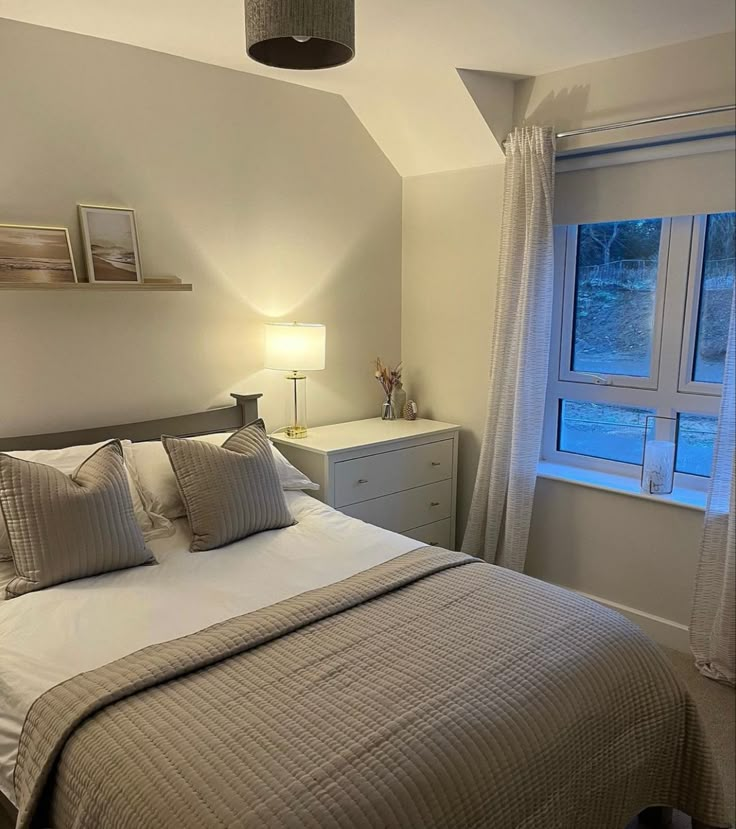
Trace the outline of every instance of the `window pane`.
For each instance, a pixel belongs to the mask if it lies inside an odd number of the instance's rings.
[[[701,382],[722,383],[734,281],[736,246],[735,238],[736,226],[734,212],[708,215],[706,231],[704,262],[698,316],[698,322],[692,380]]]
[[[676,471],[706,477],[710,476],[713,457],[714,442],[717,425],[717,418],[713,416],[680,414],[676,459]]]
[[[558,450],[578,454],[635,464],[642,464],[646,421],[646,416],[655,413],[650,410],[590,402],[562,400],[559,421]]]
[[[643,220],[580,225],[578,230],[572,370],[592,373],[649,377],[654,329],[658,264],[662,219]]]

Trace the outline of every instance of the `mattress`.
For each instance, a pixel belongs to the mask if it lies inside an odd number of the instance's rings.
[[[349,518],[299,491],[284,494],[298,523],[291,527],[255,535],[216,551],[189,553],[190,534],[186,520],[176,521],[176,535],[149,543],[159,562],[158,566],[125,570],[60,585],[0,603],[0,790],[15,805],[13,775],[23,723],[33,702],[51,688],[80,673],[90,671],[146,647],[191,634],[216,623],[254,611],[308,591],[334,583],[422,546],[419,542]]]

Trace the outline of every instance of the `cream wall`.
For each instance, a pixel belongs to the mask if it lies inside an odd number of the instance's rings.
[[[489,336],[499,245],[503,179],[502,165],[404,178],[402,324],[402,352],[408,394],[417,400],[420,415],[461,424],[458,493],[458,528],[462,537],[472,494],[486,405],[489,364]]]
[[[77,202],[136,207],[144,271],[149,276],[173,274],[194,285],[193,294],[0,293],[0,435],[58,430],[182,413],[228,402],[229,391],[264,392],[263,410],[272,428],[284,423],[287,384],[278,373],[262,371],[262,322],[267,318],[323,322],[328,326],[327,370],[310,377],[310,413],[313,424],[374,415],[381,396],[372,378],[371,362],[379,352],[386,360],[398,360],[400,351],[401,179],[341,97],[111,42],[0,20],[0,222],[64,225],[71,229],[78,270],[84,274],[76,211]]]
[[[554,124],[559,131],[734,103],[736,84],[736,51],[733,31],[722,34],[608,60],[595,62],[519,81],[515,86],[514,123]],[[735,115],[731,112],[604,133],[594,133],[583,137],[563,140],[559,145],[561,150],[636,142],[658,136],[685,135],[689,133],[733,127]]]
[[[411,395],[415,395],[426,413],[462,424],[459,538],[464,529],[479,452],[488,383],[488,354],[497,272],[498,235],[501,212],[503,168],[499,166],[404,179],[403,321],[402,350]],[[703,512],[659,504],[558,481],[538,480],[527,565],[529,574],[601,598],[621,608],[664,642],[684,649]],[[733,38],[720,37],[544,76],[517,84],[516,119],[555,124],[561,128],[733,101]],[[733,169],[733,154],[718,153],[726,171]],[[721,187],[718,204],[711,209],[723,209]],[[701,198],[696,209],[705,209]]]
[[[539,479],[537,487],[526,571],[539,578],[568,586],[685,627],[689,624],[690,606],[703,520],[703,512],[551,480]],[[673,645],[683,642],[675,626],[669,633]]]

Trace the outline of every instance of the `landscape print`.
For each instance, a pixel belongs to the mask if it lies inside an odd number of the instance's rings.
[[[72,283],[77,282],[67,230],[63,228],[0,225],[0,282],[53,282]]]
[[[90,282],[141,282],[141,274],[134,214],[133,210],[123,209],[80,206],[80,215],[87,259],[89,278]]]

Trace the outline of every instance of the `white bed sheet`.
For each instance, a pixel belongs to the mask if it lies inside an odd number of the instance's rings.
[[[287,501],[298,523],[291,527],[259,534],[215,551],[188,553],[190,535],[186,520],[176,521],[176,535],[149,543],[159,562],[158,566],[144,566],[68,583],[0,603],[0,790],[14,803],[12,778],[23,721],[32,703],[48,689],[81,672],[90,670],[147,646],[180,637],[227,619],[340,580],[422,546],[419,542],[347,517],[301,492],[286,492]]]

